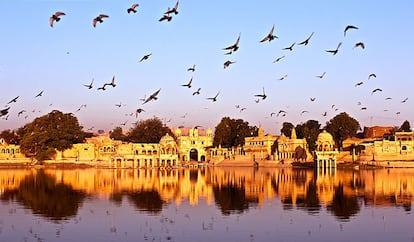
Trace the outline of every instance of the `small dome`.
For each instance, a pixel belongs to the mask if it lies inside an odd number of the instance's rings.
[[[175,142],[174,138],[172,137],[167,133],[166,135],[165,135],[161,138],[159,143],[165,145],[169,143]]]
[[[317,140],[322,141],[333,141],[333,136],[325,130],[323,130],[318,136]]]

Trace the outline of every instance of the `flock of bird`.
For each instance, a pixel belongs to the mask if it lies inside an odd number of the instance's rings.
[[[229,69],[231,65],[238,63],[230,57],[234,57],[240,48],[240,43],[242,35],[239,33],[235,41],[231,44],[222,48],[224,56],[228,56],[223,63],[223,69]],[[158,88],[147,97],[141,98],[141,105],[132,112],[127,114],[138,118],[141,113],[145,111],[142,106],[152,101],[157,101],[162,88]],[[110,82],[106,82],[96,88],[93,78],[89,84],[81,83],[85,88],[105,91],[109,88],[113,88],[117,87],[116,79],[114,74]],[[291,44],[281,49],[287,53],[294,51],[296,46],[309,46],[316,32],[311,32],[305,39]],[[165,21],[170,22],[174,16],[178,14],[179,2],[178,0],[173,7],[168,7],[166,11],[161,16],[158,21],[161,22]],[[275,25],[273,24],[269,32],[259,39],[257,43],[270,43],[281,38],[275,34]],[[51,28],[55,27],[67,14],[61,11],[57,11],[49,17],[49,24]],[[178,85],[190,90],[193,97],[201,94],[202,87],[197,87],[193,90],[193,76],[191,76],[187,82]],[[11,105],[19,100],[18,95],[7,103],[4,109],[0,109],[0,117],[7,119],[10,111]],[[95,29],[99,23],[101,24],[110,16],[106,14],[100,14],[92,19],[92,25]],[[268,96],[263,85],[261,92],[254,94],[253,99],[257,103],[264,101]],[[325,52],[334,56],[338,54],[342,46],[342,42],[339,42],[334,49],[326,49]],[[214,95],[205,97],[205,99],[214,103],[218,101],[220,96],[221,91],[217,90]],[[271,111],[269,116],[283,117],[287,115],[288,111],[282,109],[276,112]],[[129,14],[134,14],[138,12],[139,4],[135,3],[125,10]],[[343,31],[344,39],[349,31],[356,31],[360,29],[354,25],[347,25]],[[353,49],[359,48],[363,51],[366,47],[364,42],[357,42],[353,45]],[[139,60],[139,63],[150,60],[152,53],[144,54]],[[187,68],[187,72],[192,73],[196,72],[196,64]],[[282,55],[273,61],[275,64],[282,61],[287,55]],[[371,95],[384,91],[380,88],[376,88],[371,91]],[[241,112],[246,111],[248,107],[242,107],[236,104],[236,108]],[[326,71],[314,77],[322,80],[326,75]],[[369,73],[367,80],[369,80],[377,77],[375,73]],[[284,74],[277,79],[282,81],[288,78],[288,74]],[[365,81],[360,81],[354,84],[355,88],[362,86]],[[83,104],[74,112],[78,112],[87,107],[87,104]],[[37,98],[43,96],[43,90],[34,96]],[[361,106],[360,111],[368,109],[360,103],[357,104]],[[114,105],[120,108],[127,105],[120,103]],[[18,117],[27,111],[25,110],[19,110]],[[313,102],[317,101],[316,97],[311,97],[309,101]],[[310,112],[307,110],[302,110],[300,115]],[[404,98],[401,103],[407,102],[408,98]],[[334,104],[331,109],[339,110]],[[327,110],[320,115],[327,116]],[[124,122],[119,125],[126,125],[127,122]],[[386,100],[391,100],[391,97],[387,97]]]

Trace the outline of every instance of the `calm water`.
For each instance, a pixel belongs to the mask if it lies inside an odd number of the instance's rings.
[[[311,170],[284,168],[208,168],[197,170],[168,170],[58,169],[0,169],[0,241],[187,241],[319,241],[414,241],[414,219],[412,208],[414,197],[414,169],[343,170],[319,172]]]

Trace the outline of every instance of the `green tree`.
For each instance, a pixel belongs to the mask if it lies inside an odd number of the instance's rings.
[[[283,134],[287,137],[291,137],[292,130],[294,127],[294,125],[292,123],[288,122],[283,122],[281,132],[281,134]]]
[[[245,137],[254,136],[252,135],[257,135],[259,129],[255,126],[249,126],[249,123],[240,119],[231,119],[228,117],[224,117],[220,122],[215,128],[215,133],[213,143],[214,147],[220,145],[223,147],[232,147],[242,145],[244,145],[244,141]]]
[[[14,130],[6,129],[8,130],[3,130],[0,134],[0,138],[3,138],[6,143],[9,144],[19,144],[20,140],[20,138]]]
[[[349,116],[346,112],[342,112],[336,116],[326,123],[325,129],[332,135],[335,141],[338,145],[340,147],[342,147],[342,142],[347,138],[351,137],[355,137],[357,133],[361,128],[359,122],[355,119]]]
[[[410,132],[411,130],[410,124],[408,120],[405,120],[401,126],[398,130],[400,132]]]
[[[124,141],[126,140],[126,136],[123,132],[123,131],[121,127],[115,127],[110,133],[110,138],[116,140]]]
[[[302,124],[298,124],[295,129],[296,129],[297,138],[305,138],[307,142],[310,151],[312,151],[316,149],[316,144],[317,138],[318,136],[321,131],[320,127],[321,125],[318,121],[314,120],[309,120]]]
[[[74,143],[80,143],[84,141],[86,137],[92,136],[90,135],[92,134],[82,131],[82,126],[79,125],[77,118],[70,113],[63,113],[57,110],[54,110],[48,114],[37,118],[33,121],[17,130],[18,135],[21,137],[20,144],[20,149],[26,156],[33,157],[40,161],[53,158],[56,154],[56,150],[62,151],[71,148]]]
[[[136,123],[134,127],[130,130],[125,140],[134,143],[158,143],[162,137],[168,133],[170,136],[175,138],[175,136],[171,130],[171,129],[163,125],[162,121],[159,118],[155,117],[146,120],[142,120]]]

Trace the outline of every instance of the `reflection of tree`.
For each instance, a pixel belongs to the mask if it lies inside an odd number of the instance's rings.
[[[249,203],[253,203],[257,204],[259,200],[255,199],[246,199],[246,193],[244,187],[240,188],[233,184],[229,184],[224,186],[214,186],[213,191],[216,203],[221,210],[223,215],[229,215],[232,213],[241,213],[249,208]]]
[[[358,213],[360,209],[356,196],[346,196],[343,191],[343,184],[339,183],[338,187],[335,188],[334,196],[331,205],[327,206],[328,211],[331,211],[337,218],[347,220],[352,216]]]
[[[310,213],[318,213],[320,209],[321,206],[320,203],[317,193],[317,189],[316,184],[314,181],[312,181],[308,184],[305,196],[303,200],[303,203],[298,203],[298,207],[306,210]]]
[[[137,192],[129,193],[127,195],[130,201],[135,205],[138,210],[147,212],[155,214],[161,213],[164,202],[161,198],[160,194],[156,191],[154,190],[152,191],[141,191]]]
[[[122,200],[123,194],[120,192],[115,192],[111,194],[109,198],[110,200],[111,201],[117,205],[120,206],[122,202]]]
[[[43,170],[39,170],[36,175],[26,176],[21,182],[18,188],[14,190],[10,190],[1,197],[2,200],[9,200],[14,199],[25,207],[31,209],[35,214],[39,214],[53,220],[61,220],[76,215],[80,204],[82,203],[86,195],[82,192],[74,190],[69,186],[62,183],[57,183],[55,178],[49,175],[45,174]]]

